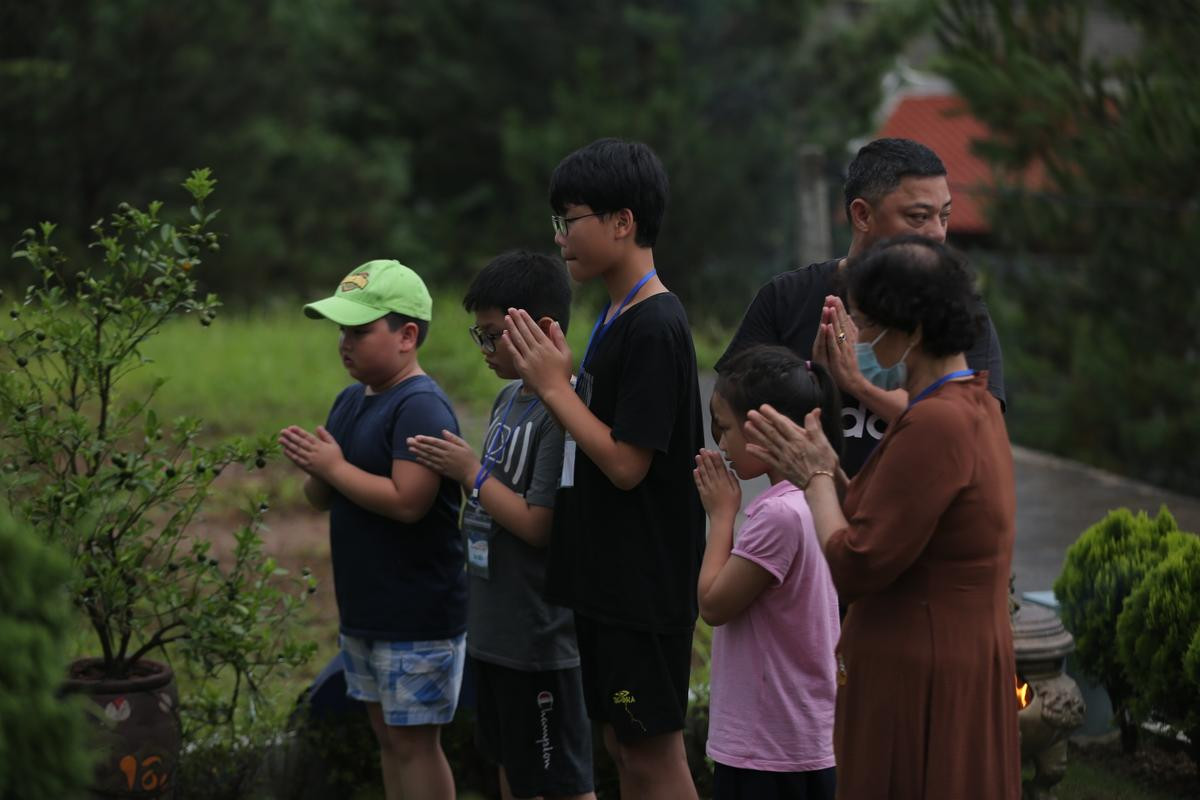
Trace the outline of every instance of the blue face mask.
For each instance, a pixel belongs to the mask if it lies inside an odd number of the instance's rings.
[[[873,348],[889,330],[885,328],[871,343],[860,342],[855,344],[856,355],[859,368],[864,377],[872,384],[884,390],[891,390],[903,388],[907,377],[907,372],[904,360],[913,345],[911,343],[895,364],[885,368],[879,362]]]

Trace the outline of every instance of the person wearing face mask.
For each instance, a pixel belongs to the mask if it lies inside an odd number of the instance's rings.
[[[895,377],[861,369],[857,354],[867,352],[846,310],[840,287],[847,260],[862,253],[881,240],[903,234],[916,234],[940,243],[946,239],[952,203],[945,165],[933,151],[916,141],[884,137],[861,147],[848,169],[844,188],[845,210],[853,234],[847,257],[809,265],[780,274],[761,288],[746,311],[738,329],[715,368],[720,372],[734,355],[753,345],[783,345],[829,370],[842,394],[845,443],[842,466],[849,476],[854,476],[883,436],[887,426],[907,405],[908,397]],[[1003,409],[1006,401],[1000,344],[985,307],[980,303],[986,329],[966,353],[968,366],[988,373],[988,389]]]
[[[850,603],[836,651],[838,689],[834,731],[839,797],[1016,799],[1021,795],[1015,670],[1007,592],[1015,530],[1015,493],[1012,454],[1001,410],[988,391],[988,374],[970,368],[965,353],[984,329],[971,275],[962,257],[941,243],[912,235],[886,241],[849,261],[846,270],[850,317],[864,340],[857,345],[863,371],[880,385],[904,390],[908,400],[863,468],[845,485],[836,454],[822,430],[819,410],[809,413],[802,426],[767,405],[746,414],[747,450],[804,491],[819,543],[840,597]],[[836,337],[837,318],[821,324],[821,336]]]

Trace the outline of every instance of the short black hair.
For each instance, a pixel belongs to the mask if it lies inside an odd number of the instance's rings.
[[[947,172],[943,162],[930,148],[913,140],[898,138],[881,138],[868,143],[861,148],[849,166],[843,189],[845,210],[848,218],[852,201],[860,197],[875,205],[898,187],[902,179],[909,176],[926,177],[946,176]]]
[[[562,215],[568,205],[588,205],[594,213],[610,213],[629,208],[637,225],[635,241],[641,247],[654,247],[665,215],[669,189],[667,175],[658,157],[650,147],[643,143],[604,137],[571,153],[558,164],[550,178],[549,201],[554,213]]]
[[[839,455],[842,451],[843,431],[840,393],[834,379],[823,366],[801,358],[789,348],[773,345],[758,345],[739,352],[720,368],[714,390],[725,400],[741,421],[749,411],[767,403],[799,425],[804,426],[805,416],[815,408],[821,408],[821,425],[827,439]]]
[[[558,322],[564,333],[568,330],[571,301],[571,289],[565,266],[557,258],[524,250],[514,250],[503,253],[492,260],[474,277],[462,301],[466,312],[491,309],[498,309],[506,314],[509,308],[525,309],[535,321],[543,317],[548,317]]]
[[[417,339],[416,346],[419,348],[424,342],[427,336],[429,327],[429,321],[417,319],[397,312],[389,312],[384,318],[389,329],[393,332],[400,329],[404,325],[408,323],[413,323],[417,325]]]
[[[911,333],[920,325],[922,332],[921,348],[931,356],[942,357],[968,350],[982,333],[986,323],[982,302],[975,286],[974,277],[963,255],[946,245],[915,234],[910,234],[882,241],[849,261],[846,268],[846,285],[851,303],[864,315],[878,325]]]

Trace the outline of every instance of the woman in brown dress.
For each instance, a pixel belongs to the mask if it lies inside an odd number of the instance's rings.
[[[872,457],[848,486],[813,411],[803,429],[767,406],[749,415],[746,435],[759,444],[758,454],[804,490],[841,600],[850,604],[837,650],[839,684],[834,737],[839,798],[1017,799],[1021,795],[1015,671],[1007,597],[1014,532],[1015,498],[1011,451],[999,403],[987,392],[986,374],[969,371],[963,354],[982,327],[973,282],[962,258],[945,246],[919,237],[904,237],[881,244],[846,265],[850,314],[832,306],[817,336],[856,347],[863,375],[881,387],[906,389],[910,404],[891,424]]]

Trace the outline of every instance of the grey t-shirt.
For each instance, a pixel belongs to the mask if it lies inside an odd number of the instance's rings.
[[[492,521],[486,551],[486,578],[475,568],[469,569],[468,629],[467,644],[469,653],[478,659],[514,669],[534,671],[570,668],[579,664],[572,612],[544,601],[543,595],[548,550],[530,545]],[[552,508],[561,471],[565,435],[533,394],[520,394],[520,382],[512,382],[500,392],[493,406],[491,421],[484,445],[506,443],[490,475],[520,495],[531,505]]]

